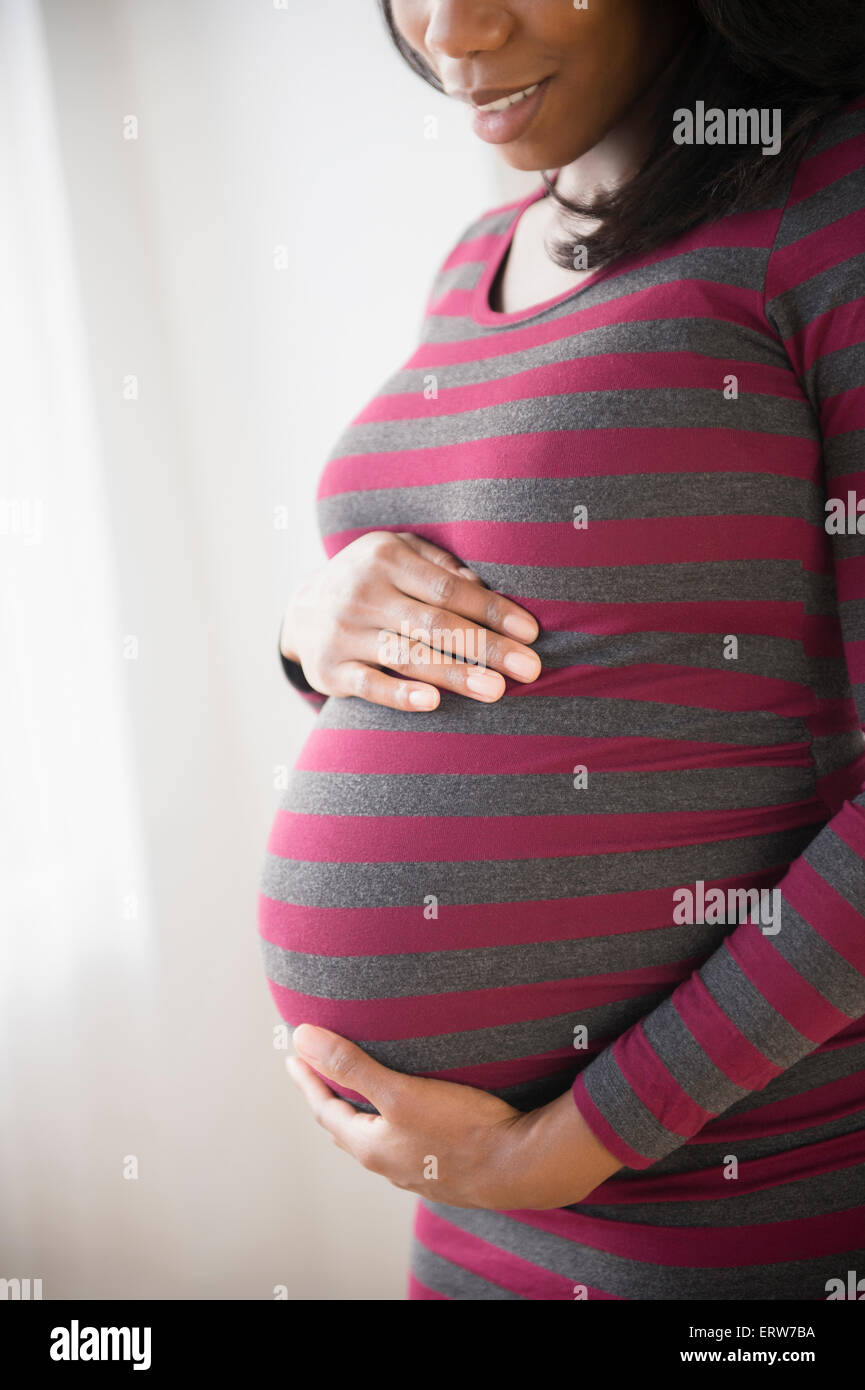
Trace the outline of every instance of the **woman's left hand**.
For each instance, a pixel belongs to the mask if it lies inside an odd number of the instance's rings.
[[[355,1044],[323,1028],[303,1024],[292,1036],[298,1058],[288,1058],[288,1068],[319,1124],[329,1132],[334,1142],[368,1169],[386,1178],[394,1185],[449,1206],[498,1210],[540,1209],[578,1202],[620,1165],[601,1149],[584,1125],[569,1094],[538,1111],[523,1113],[491,1094],[466,1085],[407,1075],[381,1065]],[[375,1115],[359,1111],[331,1091],[316,1071],[368,1099],[380,1113]],[[580,1140],[588,1137],[585,1171],[580,1173]]]

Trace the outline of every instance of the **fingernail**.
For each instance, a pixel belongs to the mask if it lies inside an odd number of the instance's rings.
[[[496,674],[485,672],[470,675],[466,680],[467,687],[475,693],[487,696],[498,696],[502,690],[502,678]]]
[[[539,659],[520,653],[506,653],[503,663],[508,670],[517,676],[529,680],[534,679],[539,672],[540,664]]]
[[[502,624],[507,634],[519,640],[530,643],[537,639],[538,632],[537,625],[531,619],[511,614],[508,614],[504,619]]]
[[[422,690],[412,690],[409,694],[409,702],[414,708],[431,710],[436,707],[438,697],[434,692]]]

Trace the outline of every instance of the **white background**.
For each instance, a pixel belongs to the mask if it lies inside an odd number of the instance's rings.
[[[0,1084],[0,1277],[42,1278],[44,1297],[270,1298],[281,1283],[293,1299],[402,1299],[413,1201],[340,1154],[310,1118],[271,1039],[277,1016],[259,960],[255,899],[280,765],[291,764],[314,717],[283,679],[276,652],[282,605],[293,583],[321,562],[312,498],[325,455],[339,431],[411,351],[432,277],[458,234],[476,215],[537,185],[537,176],[515,176],[470,134],[466,113],[402,68],[370,0],[129,0],[5,0],[0,10],[0,191],[3,209],[0,340],[0,643],[2,647],[0,770]],[[291,508],[288,530],[273,527],[279,506]],[[127,116],[138,119],[138,139],[123,139]],[[138,400],[123,396],[128,376],[138,377]],[[427,116],[439,118],[437,139],[424,138]],[[287,247],[288,269],[274,268],[276,247]],[[138,1160],[137,1180],[123,1178],[127,1157]]]

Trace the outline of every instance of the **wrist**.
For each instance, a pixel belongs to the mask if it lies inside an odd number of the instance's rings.
[[[512,1128],[506,1143],[507,1152],[503,1159],[509,1168],[514,1200],[511,1209],[543,1210],[572,1205],[583,1200],[624,1165],[599,1142],[577,1107],[570,1090],[549,1104],[524,1115]]]

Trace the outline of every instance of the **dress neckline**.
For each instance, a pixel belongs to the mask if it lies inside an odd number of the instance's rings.
[[[539,303],[520,310],[500,311],[493,309],[490,303],[490,293],[496,277],[512,244],[520,220],[528,208],[550,194],[544,184],[510,206],[514,208],[514,215],[508,227],[501,235],[474,288],[471,301],[471,315],[475,322],[490,327],[502,327],[526,321],[539,316],[581,294],[610,272],[611,265],[599,267],[577,285]]]

